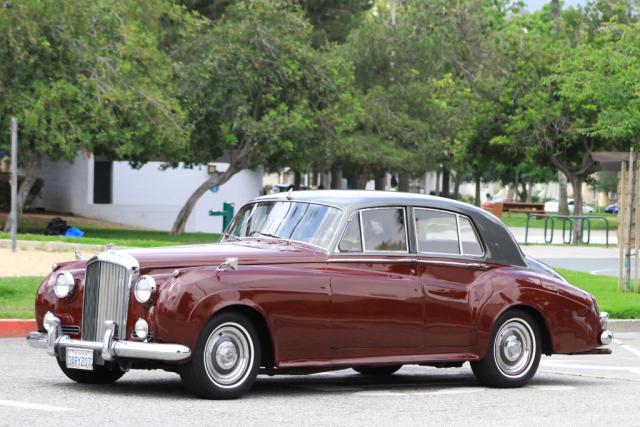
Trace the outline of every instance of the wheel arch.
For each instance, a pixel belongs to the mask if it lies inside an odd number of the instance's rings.
[[[209,320],[214,317],[221,314],[232,312],[241,314],[247,317],[251,321],[258,331],[262,353],[261,367],[262,366],[270,368],[275,366],[275,347],[273,341],[272,335],[265,317],[259,310],[252,306],[240,304],[231,304],[216,311],[210,316]]]
[[[506,313],[517,310],[523,311],[530,315],[535,321],[541,336],[541,350],[543,354],[550,355],[553,353],[552,341],[549,327],[543,315],[535,308],[531,306],[523,304],[519,304],[510,306],[498,314],[495,319],[492,326],[492,332],[496,325],[497,320]]]

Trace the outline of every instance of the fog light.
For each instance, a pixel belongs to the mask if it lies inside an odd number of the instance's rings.
[[[135,297],[138,302],[143,304],[147,302],[151,299],[152,295],[155,290],[156,286],[155,280],[151,277],[146,275],[141,277],[140,278],[135,285],[134,294]]]
[[[57,274],[54,284],[54,291],[55,295],[59,298],[64,298],[70,295],[74,287],[75,281],[72,275],[68,271],[64,271]]]
[[[139,339],[145,339],[148,335],[148,323],[143,319],[138,319],[135,324],[135,327],[134,327],[136,335]]]
[[[51,313],[52,312],[47,312],[44,316],[43,321],[43,325],[46,331],[49,332],[52,327],[55,327],[55,321],[57,320],[56,316]]]

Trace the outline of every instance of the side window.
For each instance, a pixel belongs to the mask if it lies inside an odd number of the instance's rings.
[[[404,208],[380,208],[376,209],[363,210],[361,213],[364,242],[365,251],[395,251],[408,252],[407,238]]]
[[[453,214],[437,211],[422,209],[415,209],[415,221],[418,250],[420,252],[425,252],[449,254],[460,254],[456,216]]]
[[[347,253],[362,252],[362,245],[360,229],[360,219],[358,214],[356,213],[352,218],[349,223],[338,246],[339,253]]]
[[[462,244],[463,253],[466,255],[472,255],[481,256],[483,255],[483,251],[482,247],[479,242],[477,236],[469,219],[465,217],[459,216],[460,232],[460,236]]]

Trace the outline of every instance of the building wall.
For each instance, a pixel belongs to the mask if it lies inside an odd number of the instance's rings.
[[[134,226],[169,231],[181,207],[194,190],[208,177],[207,166],[190,168],[180,167],[173,169],[160,170],[161,162],[149,162],[139,169],[134,169],[126,162],[114,162],[112,180],[112,204],[93,204],[93,159],[79,155],[73,163],[61,161],[55,162],[49,160],[43,161],[42,174],[44,185],[38,204],[48,210],[79,215]],[[190,232],[220,232],[222,228],[222,218],[208,216],[209,209],[221,210],[224,201],[235,203],[236,210],[247,202],[260,194],[262,187],[262,171],[242,170],[215,192],[208,192],[199,199],[187,223],[186,230]],[[216,163],[218,171],[224,171],[227,165],[222,163]]]

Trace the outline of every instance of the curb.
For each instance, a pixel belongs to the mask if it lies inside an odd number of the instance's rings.
[[[611,331],[615,333],[636,332],[640,332],[640,319],[609,319],[608,323],[608,327]]]
[[[29,332],[37,330],[36,322],[32,319],[30,320],[8,319],[0,319],[0,338],[25,338]]]
[[[68,242],[43,241],[31,240],[22,240],[18,239],[17,244],[19,250],[39,250],[51,252],[64,252],[68,251],[72,252],[76,249],[80,249],[89,252],[101,252],[106,250],[106,245],[89,244]],[[11,248],[11,240],[5,239],[0,239],[0,248]],[[132,247],[116,245],[113,247],[118,250],[123,249],[129,249]]]

